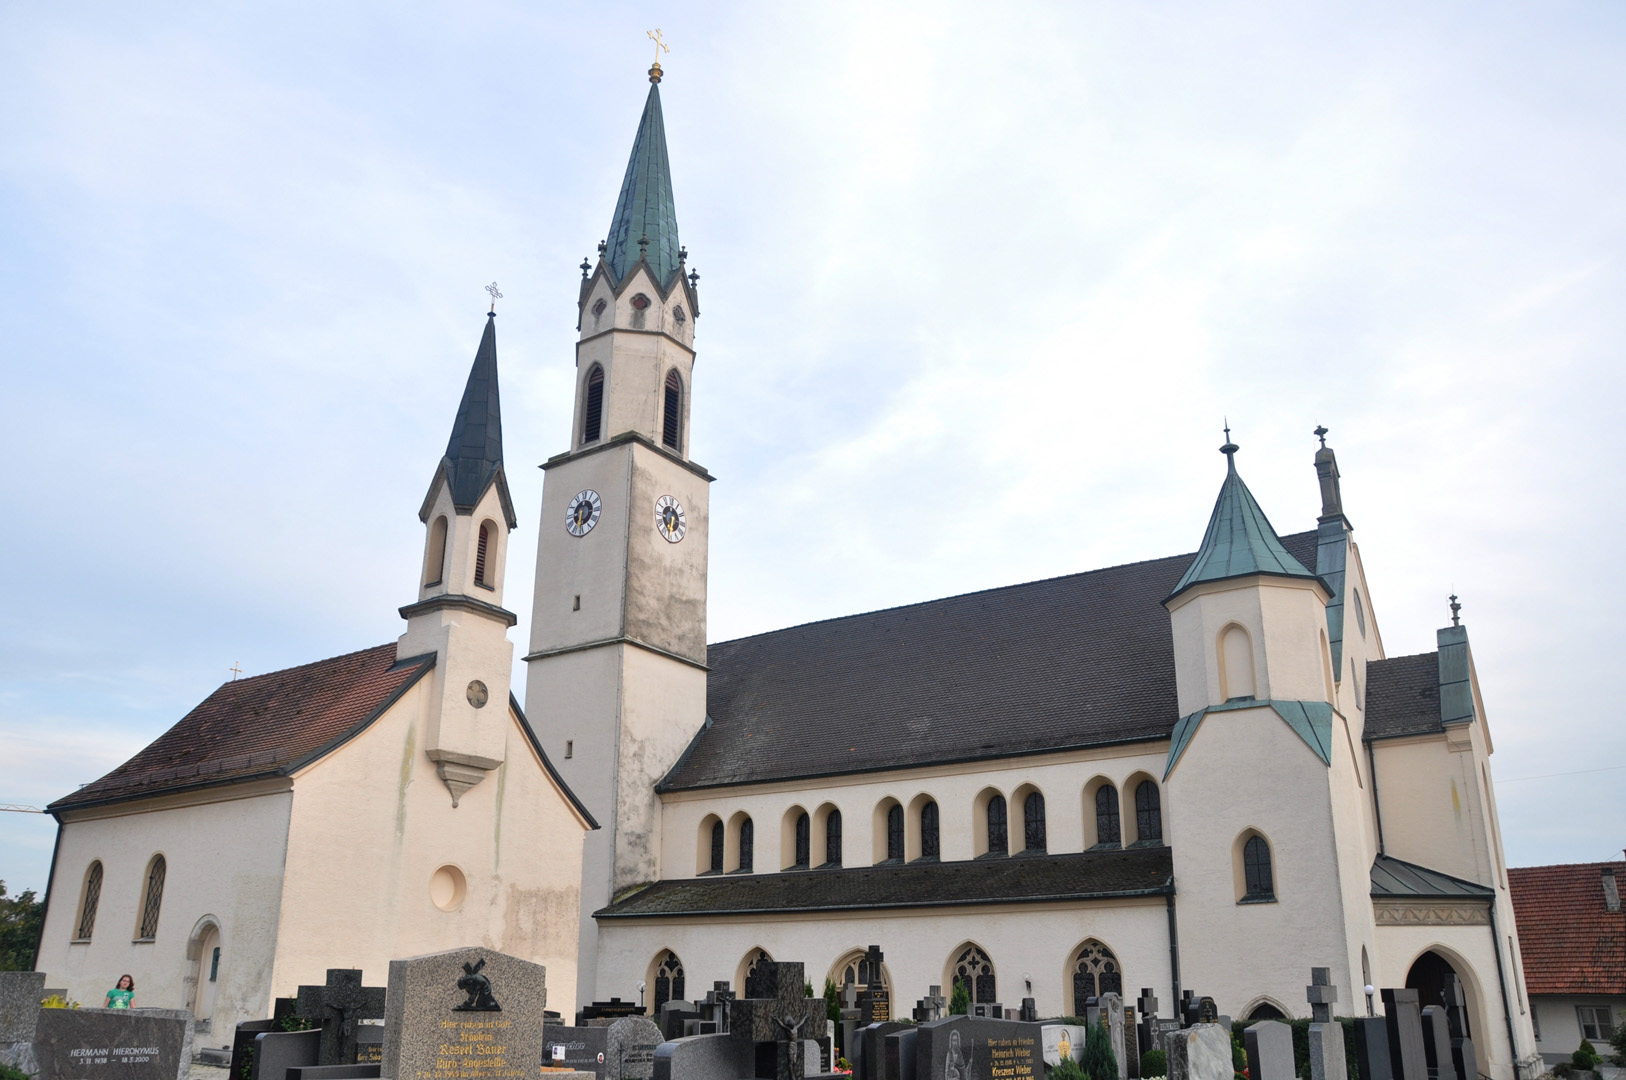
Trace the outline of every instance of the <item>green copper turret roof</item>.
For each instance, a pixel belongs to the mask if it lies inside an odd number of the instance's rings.
[[[665,290],[678,267],[680,247],[658,84],[651,84],[607,238],[605,261],[617,285],[636,264],[640,256],[640,239],[648,239],[645,255],[658,285]]]
[[[1198,553],[1168,598],[1172,599],[1196,584],[1259,574],[1317,579],[1316,575],[1286,551],[1263,512],[1235,468],[1234,455],[1238,447],[1228,440],[1222,450],[1227,458],[1227,472]]]
[[[454,506],[460,511],[472,511],[490,485],[495,482],[511,529],[517,525],[504,475],[500,407],[493,312],[488,318],[464,391],[440,469],[449,486]]]

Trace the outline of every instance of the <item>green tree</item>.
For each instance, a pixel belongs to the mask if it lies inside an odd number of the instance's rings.
[[[955,981],[949,1009],[950,1014],[968,1015],[970,1006],[970,993],[965,981],[956,979]]]
[[[1049,1080],[1091,1080],[1077,1062],[1069,1055],[1059,1061],[1058,1065],[1049,1071]]]
[[[1613,1063],[1618,1066],[1626,1066],[1626,1021],[1616,1027],[1611,1036],[1610,1043],[1615,1052]]]
[[[1105,1021],[1088,1026],[1080,1067],[1083,1072],[1094,1078],[1115,1078],[1118,1074],[1117,1063]]]
[[[0,881],[0,971],[32,971],[45,907],[44,902],[37,899],[33,890],[27,890],[14,897],[8,896],[4,881]]]

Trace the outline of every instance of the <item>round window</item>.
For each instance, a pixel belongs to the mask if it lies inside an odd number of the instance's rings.
[[[649,307],[650,302],[647,296],[643,294],[638,294],[633,297],[631,303],[633,308],[641,311]]]
[[[462,871],[454,865],[447,864],[435,871],[430,880],[429,887],[430,898],[436,907],[443,911],[455,911],[462,905],[467,893],[467,881]]]

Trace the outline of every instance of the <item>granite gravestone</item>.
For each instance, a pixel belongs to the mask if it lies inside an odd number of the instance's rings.
[[[1138,1040],[1140,1053],[1144,1054],[1155,1048],[1154,1036],[1157,1019],[1158,1001],[1151,988],[1143,988],[1137,1002],[1138,1018]]]
[[[1249,1080],[1295,1080],[1292,1030],[1288,1025],[1279,1021],[1268,1020],[1253,1024],[1243,1031]]]
[[[44,972],[0,972],[0,1063],[32,1073],[37,1070],[33,1050],[33,1042],[46,976]]]
[[[1447,1010],[1447,1021],[1451,1037],[1453,1069],[1460,1080],[1475,1080],[1478,1076],[1477,1057],[1474,1045],[1469,1035],[1465,997],[1461,982],[1453,972],[1445,976],[1442,996]]]
[[[1451,1041],[1445,1007],[1441,1006],[1427,1006],[1420,1011],[1423,1028],[1425,1059],[1429,1080],[1457,1080],[1451,1052]]]
[[[235,1027],[228,1070],[228,1080],[247,1080],[249,1063],[252,1059],[255,1039],[258,1035],[275,1030],[275,1021],[269,1020],[242,1021]]]
[[[1337,989],[1330,983],[1330,968],[1312,968],[1312,983],[1306,990],[1307,1000],[1312,1006],[1312,1021],[1308,1028],[1308,1043],[1311,1080],[1346,1080],[1347,1074],[1343,1026],[1332,1017],[1332,1005],[1337,999]]]
[[[192,1063],[193,1017],[189,1010],[157,1009],[52,1009],[38,1009],[33,1045],[38,1070],[36,1080],[187,1080]]]
[[[275,1031],[258,1033],[254,1040],[249,1080],[286,1080],[286,1074],[292,1068],[318,1065],[322,1032],[318,1029],[291,1032]],[[228,1080],[239,1080],[234,1076]]]
[[[323,1065],[353,1064],[357,1062],[357,1032],[359,1019],[378,1019],[385,1015],[385,988],[364,986],[361,969],[327,969],[325,983],[319,986],[303,985],[297,989],[295,1015],[302,1019],[318,1022],[323,1032],[319,1063]]]
[[[293,1067],[286,1070],[286,1080],[379,1080],[381,1066],[377,1064],[351,1064],[334,1066],[309,1066]]]
[[[915,1045],[916,1077],[925,1080],[1044,1080],[1042,1028],[1035,1024],[968,1016],[953,1016],[947,1019],[919,1027]]]
[[[1126,1075],[1133,1080],[1139,1080],[1140,1076],[1139,1064],[1141,1053],[1139,1042],[1140,1028],[1136,1010],[1133,1006],[1124,1006],[1124,1052],[1127,1062],[1120,1060],[1126,1070]]]
[[[1384,1008],[1392,1072],[1396,1080],[1428,1080],[1427,1067],[1418,993],[1415,989],[1386,988],[1381,991]]]
[[[859,979],[867,988],[859,995],[858,1005],[863,1023],[868,1024],[891,1021],[889,992],[885,989],[883,964],[884,956],[879,946],[870,944],[859,964]]]
[[[886,1036],[884,1040],[884,1053],[883,1080],[915,1080],[916,1072],[916,1063],[915,1052],[918,1034],[918,1029],[914,1027],[907,1027]]]
[[[908,1024],[898,1021],[887,1021],[868,1025],[858,1031],[857,1040],[861,1045],[861,1073],[855,1071],[855,1080],[884,1080],[885,1058],[885,1039],[896,1032],[910,1028]]]
[[[747,1041],[734,1039],[728,1034],[694,1036],[666,1041],[656,1048],[652,1080],[736,1080],[755,1076],[755,1046]]]
[[[1087,1031],[1086,1027],[1078,1025],[1048,1024],[1041,1027],[1041,1047],[1043,1059],[1047,1066],[1053,1067],[1059,1064],[1062,1057],[1066,1056],[1081,1062]]]
[[[1165,1036],[1165,1050],[1167,1057],[1167,1080],[1232,1080],[1234,1072],[1229,1031],[1215,1023],[1200,1023]]]
[[[606,1030],[605,1053],[609,1080],[651,1080],[655,1048],[665,1040],[658,1026],[650,1020],[642,1017],[625,1017],[610,1024]]]
[[[562,1027],[549,1025],[545,1030],[541,1065],[548,1068],[564,1068],[593,1073],[602,1080],[607,1074],[607,1057],[605,1051],[608,1028],[599,1026],[585,1027]]]
[[[1386,1023],[1384,1017],[1361,1017],[1354,1020],[1356,1061],[1359,1080],[1395,1080],[1391,1064],[1390,1049]]]
[[[393,1080],[529,1080],[537,1072],[544,1034],[545,970],[539,965],[488,949],[463,948],[390,962],[382,1073]]]
[[[579,1010],[576,1015],[576,1026],[588,1026],[593,1023],[605,1026],[617,1019],[628,1016],[645,1015],[645,1010],[639,1003],[623,1001],[617,997],[613,997],[608,1001],[595,1001]]]
[[[822,998],[808,997],[805,992],[804,969],[802,963],[761,960],[747,982],[753,996],[735,1002],[732,1007],[730,1037],[755,1044],[756,1076],[786,1080],[802,1080],[806,1073],[806,1051],[803,1042],[824,1039],[828,1023],[826,1006]]]

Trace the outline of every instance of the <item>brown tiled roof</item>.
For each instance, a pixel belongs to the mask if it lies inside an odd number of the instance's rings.
[[[266,776],[286,775],[362,731],[435,663],[433,654],[397,662],[394,642],[297,667],[225,683],[154,742],[104,777],[52,803],[47,810],[57,811]]]
[[[1364,738],[1374,739],[1443,732],[1439,691],[1438,652],[1433,651],[1414,655],[1388,658],[1369,662],[1366,669],[1366,708]]]
[[[1195,555],[1185,554],[815,623],[713,645],[708,649],[708,723],[662,784],[670,790],[867,771],[1167,738],[1178,718],[1170,619],[1162,604]],[[1281,538],[1285,549],[1306,566],[1315,564],[1316,533],[1308,532]]]
[[[1513,868],[1507,870],[1527,989],[1530,994],[1626,995],[1626,911],[1608,912],[1602,882],[1603,870],[1612,868],[1618,889],[1626,888],[1626,861]]]
[[[598,918],[738,915],[790,911],[865,910],[1094,899],[1162,895],[1172,888],[1172,854],[1168,846],[1124,850],[841,869],[792,871],[770,874],[708,876],[659,882],[594,914]]]

